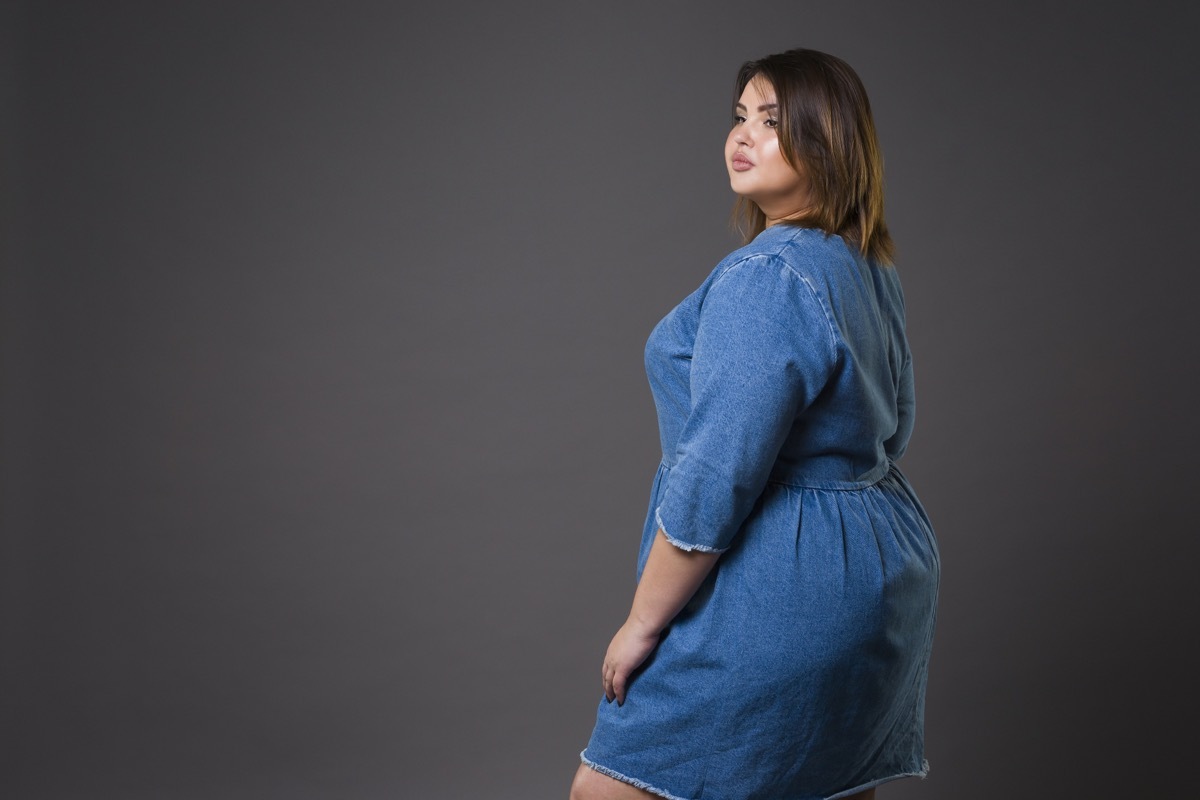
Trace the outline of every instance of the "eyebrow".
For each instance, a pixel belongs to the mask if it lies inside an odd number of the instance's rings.
[[[757,110],[760,111],[764,111],[772,109],[778,109],[778,103],[771,103],[769,104],[760,105]],[[741,103],[739,102],[734,105],[736,109],[746,110],[746,107]]]

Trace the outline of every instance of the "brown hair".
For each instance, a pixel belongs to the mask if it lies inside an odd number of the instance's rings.
[[[838,234],[880,264],[892,264],[894,246],[884,220],[883,166],[868,98],[861,80],[849,65],[837,57],[809,49],[796,49],[743,64],[738,74],[734,96],[735,105],[750,80],[765,80],[774,90],[779,108],[779,136],[782,155],[792,167],[804,170],[810,182],[813,207],[803,218],[781,222]],[[753,201],[739,196],[733,212],[734,224],[748,242],[765,229],[766,217]]]

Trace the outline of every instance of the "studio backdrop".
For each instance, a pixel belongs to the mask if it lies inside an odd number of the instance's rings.
[[[660,448],[641,356],[650,329],[738,243],[727,225],[732,198],[721,157],[741,62],[801,45],[833,53],[853,64],[869,90],[885,157],[888,220],[897,242],[916,368],[917,426],[903,465],[934,519],[944,572],[927,707],[928,778],[884,786],[880,798],[1147,797],[1181,794],[1196,745],[1195,630],[1196,326],[1197,12],[1186,4],[687,2],[637,3],[7,2],[0,6],[2,487],[0,498],[0,795],[17,800],[564,799],[600,700],[599,662],[633,595],[636,550]]]

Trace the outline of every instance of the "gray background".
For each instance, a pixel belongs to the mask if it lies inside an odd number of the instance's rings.
[[[739,62],[798,45],[831,51],[856,66],[871,93],[887,165],[889,219],[898,242],[918,374],[919,421],[905,467],[934,519],[945,564],[927,717],[930,778],[885,786],[880,798],[1146,797],[1183,789],[1196,746],[1196,458],[1197,13],[1183,2],[1136,13],[1130,5],[862,3],[253,3],[5,3],[2,7],[3,208],[2,795],[15,798],[563,798],[594,717],[600,656],[631,600],[636,545],[659,452],[641,352],[650,328],[736,244],[726,225],[731,200],[720,154]]]

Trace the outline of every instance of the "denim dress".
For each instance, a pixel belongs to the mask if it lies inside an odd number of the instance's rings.
[[[645,349],[646,368],[658,415],[663,457],[655,475],[637,563],[638,579],[659,529],[676,548],[723,553],[701,588],[663,633],[657,648],[633,676],[623,706],[600,699],[596,726],[581,759],[594,769],[663,797],[684,800],[810,800],[841,797],[904,775],[924,775],[923,732],[924,701],[939,582],[939,553],[929,519],[898,465],[913,427],[913,369],[905,333],[903,299],[896,269],[875,264],[834,234],[777,224],[722,261],[703,283],[655,326]]]

